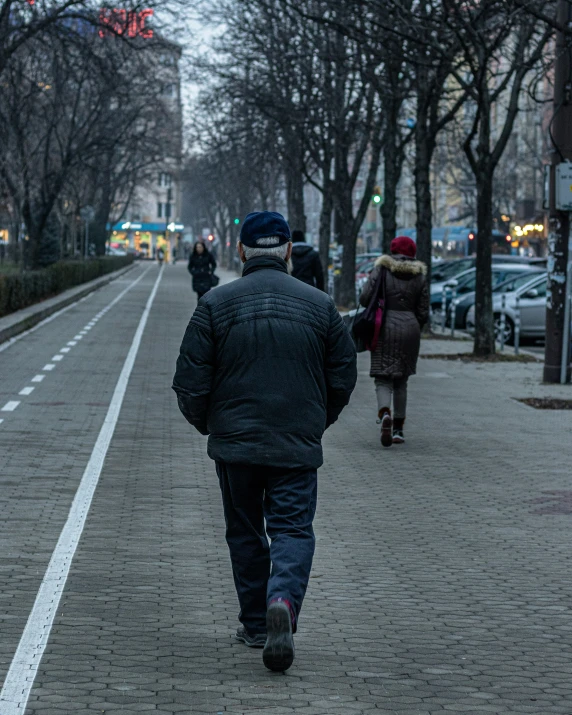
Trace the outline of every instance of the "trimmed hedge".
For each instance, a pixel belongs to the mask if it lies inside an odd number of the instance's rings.
[[[0,275],[0,317],[16,311],[43,300],[54,296],[68,289],[110,273],[125,267],[132,263],[135,258],[131,255],[125,256],[109,256],[98,258],[93,258],[86,261],[60,261],[44,269],[15,274]]]

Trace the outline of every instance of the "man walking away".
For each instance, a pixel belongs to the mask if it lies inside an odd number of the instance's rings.
[[[315,545],[313,524],[317,495],[317,470],[323,463],[321,440],[324,430],[335,422],[349,399],[356,382],[356,356],[352,341],[331,298],[288,275],[287,264],[292,252],[289,226],[281,214],[266,211],[248,214],[243,224],[237,249],[244,266],[243,277],[206,294],[201,300],[187,328],[180,351],[173,385],[183,416],[201,433],[208,436],[208,455],[215,460],[222,494],[228,544],[240,608],[237,638],[249,646],[264,647],[263,661],[270,670],[285,671],[295,659],[293,637],[309,578]]]
[[[299,280],[324,292],[324,278],[322,266],[318,252],[311,246],[307,244],[304,233],[299,230],[295,230],[292,234],[293,241],[292,250],[292,262],[293,266],[292,275]]]

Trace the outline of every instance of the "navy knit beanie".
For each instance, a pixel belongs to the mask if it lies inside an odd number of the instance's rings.
[[[242,226],[240,234],[240,241],[246,246],[251,248],[262,247],[258,243],[259,239],[273,236],[277,236],[280,240],[276,245],[283,245],[291,240],[291,236],[290,229],[287,222],[283,216],[277,212],[263,211],[248,214]]]

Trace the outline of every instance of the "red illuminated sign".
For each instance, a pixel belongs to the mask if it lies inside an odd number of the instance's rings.
[[[103,8],[100,12],[99,20],[101,27],[99,31],[99,36],[104,37],[112,35],[134,38],[138,36],[143,38],[148,39],[153,37],[153,30],[145,27],[146,20],[154,14],[154,9],[145,9],[141,11],[130,11],[123,9],[115,9]]]

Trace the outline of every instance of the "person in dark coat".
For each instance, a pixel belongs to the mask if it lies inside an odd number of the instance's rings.
[[[216,261],[212,255],[207,249],[203,243],[199,241],[195,245],[188,262],[188,270],[193,279],[192,283],[193,289],[197,294],[197,301],[207,292],[212,288],[212,276],[217,266]]]
[[[294,659],[293,637],[309,578],[315,546],[312,524],[317,500],[317,470],[323,463],[321,439],[325,430],[334,423],[349,400],[357,379],[355,347],[331,298],[288,275],[287,263],[292,249],[288,224],[280,214],[266,211],[248,214],[242,227],[237,250],[244,265],[243,277],[204,295],[194,313],[182,341],[173,384],[180,410],[191,425],[208,438],[208,455],[215,461],[222,494],[228,544],[240,609],[237,638],[250,646],[264,647],[263,661],[270,670],[285,671]]]
[[[324,291],[324,276],[319,254],[313,247],[306,243],[305,234],[299,230],[295,230],[292,234],[293,241],[292,248],[292,270],[291,275],[305,283]]]
[[[375,381],[378,405],[378,417],[381,424],[381,442],[386,447],[404,442],[404,424],[406,416],[407,390],[408,378],[415,373],[419,353],[421,330],[429,317],[429,295],[425,277],[426,265],[416,259],[416,244],[410,237],[400,236],[391,241],[391,255],[384,255],[379,258],[360,297],[360,303],[366,308],[372,299],[380,271],[385,271],[385,303],[384,320],[380,338],[376,350],[371,353],[371,376]],[[394,408],[393,419],[391,409],[392,395]]]

